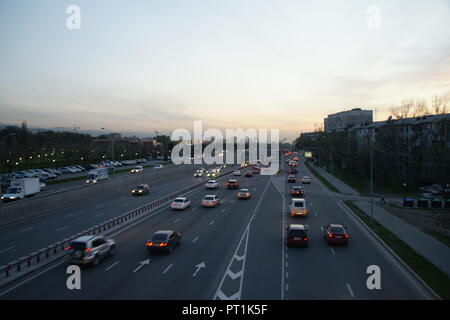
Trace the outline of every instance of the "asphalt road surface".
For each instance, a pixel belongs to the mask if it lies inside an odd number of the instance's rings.
[[[82,269],[81,290],[67,290],[67,261],[61,261],[28,278],[23,279],[0,291],[0,299],[291,299],[427,299],[431,297],[427,291],[388,254],[320,184],[304,166],[300,164],[297,176],[310,175],[313,183],[304,186],[309,212],[308,218],[290,218],[286,210],[290,196],[285,167],[282,174],[275,176],[236,177],[242,186],[252,191],[251,200],[237,200],[236,190],[227,190],[225,186],[228,176],[220,180],[220,188],[214,192],[201,188],[188,194],[193,206],[184,211],[173,211],[167,207],[161,208],[129,228],[113,235],[117,245],[115,255],[102,261],[96,268],[87,267]],[[172,254],[148,255],[144,243],[155,231],[168,229],[180,232],[183,236],[181,244]],[[309,248],[287,248],[285,244],[285,226],[291,223],[309,224]],[[325,242],[321,226],[331,222],[344,223],[350,235],[350,245],[341,247],[330,246]],[[127,197],[108,200],[115,202],[104,208],[98,208],[79,218],[82,225],[96,214],[115,215],[110,211],[122,204],[134,208],[136,199]],[[366,270],[371,264],[381,267],[381,290],[369,290],[366,285],[367,276]],[[205,194],[217,194],[223,202],[218,208],[202,208],[199,203]],[[69,221],[65,225],[74,226],[71,235],[78,225]],[[52,229],[65,224],[53,224]],[[181,182],[174,185],[179,188]],[[78,209],[80,215],[84,210]]]

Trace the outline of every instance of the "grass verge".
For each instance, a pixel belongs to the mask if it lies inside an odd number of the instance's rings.
[[[450,300],[450,281],[448,276],[434,265],[424,258],[391,232],[376,221],[372,221],[368,215],[350,200],[345,200],[344,202],[351,210],[358,217],[387,245],[431,288],[443,299]]]
[[[305,161],[305,166],[324,184],[329,190],[334,192],[341,193],[338,189],[327,180],[321,175],[313,168],[308,164]]]

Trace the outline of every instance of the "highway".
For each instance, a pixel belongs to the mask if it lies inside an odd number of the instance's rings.
[[[45,268],[35,275],[18,281],[0,290],[0,299],[244,299],[286,299],[290,300],[321,299],[430,299],[429,293],[395,261],[380,244],[369,235],[301,163],[297,177],[308,175],[312,178],[312,183],[304,186],[309,212],[308,218],[290,218],[287,212],[290,185],[286,181],[286,166],[283,158],[283,172],[275,176],[236,177],[242,188],[249,188],[253,197],[249,200],[237,200],[235,190],[226,190],[225,184],[229,177],[220,178],[220,188],[215,191],[200,188],[187,194],[193,205],[185,211],[173,211],[166,206],[144,217],[127,228],[112,235],[117,244],[116,255],[104,260],[95,268],[82,268],[82,290],[68,290],[66,286],[66,261],[61,261]],[[112,196],[99,202],[100,208],[84,207],[77,208],[75,212],[80,215],[64,220],[71,210],[58,215],[59,223],[53,217],[50,222],[28,223],[32,228],[43,223],[43,227],[53,229],[66,225],[69,230],[62,238],[96,222],[95,215],[102,214],[100,221],[143,203],[151,199],[133,199],[127,196],[119,197]],[[180,232],[183,236],[181,245],[171,254],[149,255],[144,245],[146,241],[155,231],[170,229]],[[309,225],[310,244],[308,248],[287,248],[285,244],[285,226],[291,223],[303,223]],[[323,238],[321,226],[331,222],[344,223],[350,235],[350,244],[344,247],[329,246]],[[1,238],[2,248],[15,244],[39,241],[44,244],[45,240],[13,236],[26,226],[17,224],[9,233],[9,237]],[[366,269],[369,265],[378,265],[381,269],[381,290],[369,290],[366,285],[367,278]],[[207,194],[217,194],[224,202],[217,208],[200,208],[200,200]],[[194,182],[190,179],[165,184],[155,188],[160,195],[181,189],[183,184]],[[3,258],[8,252],[0,253]]]

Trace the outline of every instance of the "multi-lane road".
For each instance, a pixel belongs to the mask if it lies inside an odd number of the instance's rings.
[[[248,188],[252,193],[251,200],[237,200],[236,190],[227,190],[225,185],[230,176],[219,179],[220,187],[215,191],[196,189],[186,195],[192,202],[192,207],[183,211],[173,211],[165,206],[140,219],[112,236],[117,244],[116,255],[104,260],[95,268],[82,268],[82,290],[69,290],[66,285],[67,262],[63,260],[44,268],[30,277],[22,279],[0,290],[0,299],[290,299],[432,299],[429,292],[386,251],[338,202],[300,162],[298,177],[310,175],[313,183],[304,186],[309,212],[308,218],[291,218],[286,211],[290,197],[285,165],[283,160],[283,172],[275,176],[236,177],[242,188]],[[0,259],[7,260],[28,246],[37,247],[82,230],[98,221],[97,216],[102,216],[101,221],[194,183],[193,177],[153,186],[151,195],[147,198],[135,199],[125,195],[112,195],[97,202],[97,207],[83,205],[58,214],[22,222],[1,231]],[[172,254],[148,255],[144,243],[157,230],[174,230],[182,234],[182,243]],[[331,222],[346,224],[350,237],[350,244],[344,247],[329,246],[323,238],[322,226]],[[292,223],[309,224],[309,248],[287,248],[285,242],[285,227]],[[381,290],[368,290],[366,283],[369,276],[366,271],[371,264],[381,268]],[[202,208],[199,203],[205,194],[217,194],[223,201],[218,208]],[[14,248],[6,251],[9,246]]]

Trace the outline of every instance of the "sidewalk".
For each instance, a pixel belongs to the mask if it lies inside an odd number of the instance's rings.
[[[450,277],[450,249],[445,245],[399,218],[376,204],[378,202],[374,201],[374,219],[379,223],[392,232],[399,238],[407,244],[418,253],[445,273]],[[366,214],[370,215],[370,198],[366,200],[355,200],[354,196],[358,196],[358,192],[326,171],[316,166],[312,166],[316,171],[342,192],[350,195],[348,200],[354,200],[356,205],[362,209]],[[335,193],[336,198],[345,198],[345,195],[339,195]]]

